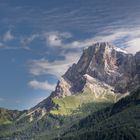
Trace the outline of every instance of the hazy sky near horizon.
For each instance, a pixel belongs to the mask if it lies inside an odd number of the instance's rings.
[[[81,54],[83,49],[96,41],[105,41],[110,42],[119,47],[127,49],[129,52],[134,53],[140,50],[140,0],[38,0],[1,0],[0,3],[0,107],[4,107],[12,109],[26,109],[32,107],[45,98],[53,91],[58,80],[72,64],[77,61]]]

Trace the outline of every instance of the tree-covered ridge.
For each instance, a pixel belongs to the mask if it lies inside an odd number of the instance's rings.
[[[96,110],[95,108],[95,103],[92,102],[87,104],[83,104],[79,109],[79,110],[84,113],[75,113],[75,112],[71,115],[56,115],[52,113],[49,113],[42,118],[43,119],[32,121],[34,122],[28,122],[28,121],[27,117],[26,119],[21,121],[17,121],[12,124],[6,125],[0,127],[0,139],[4,140],[6,138],[12,140],[16,138],[20,140],[24,140],[24,139],[28,140],[32,139],[39,140],[55,140],[59,139],[66,140],[103,140],[101,139],[109,140],[107,139],[116,140],[125,139],[132,140],[138,140],[140,137],[140,89],[138,89],[138,90],[132,93],[131,94],[131,95],[124,98],[120,100],[116,103],[109,106],[108,107],[102,106],[104,104],[96,104],[98,107],[101,105],[101,108]]]
[[[107,97],[110,95],[110,99],[107,100],[103,98],[98,98],[98,100],[95,98],[93,94],[89,93],[79,93],[78,95],[70,96],[63,98],[54,98],[53,100],[55,104],[55,107],[49,112],[44,116],[40,119],[37,119],[30,122],[29,116],[23,117],[22,119],[18,119],[11,124],[3,126],[1,126],[0,137],[1,138],[7,138],[14,139],[12,138],[27,139],[32,139],[30,138],[38,139],[42,139],[46,137],[49,139],[54,138],[59,134],[63,134],[63,132],[73,124],[77,122],[81,119],[96,111],[106,107],[112,104],[113,104],[114,100],[111,100],[117,98],[111,94],[111,96],[108,92]]]
[[[78,123],[74,125],[62,135],[60,139],[65,140],[103,140],[101,139],[108,140],[108,139],[115,140],[121,140],[119,139],[126,140],[139,140],[140,138],[140,89],[138,89],[138,90],[134,92],[129,96],[125,98],[122,99],[113,105],[111,106],[96,112],[83,119]]]

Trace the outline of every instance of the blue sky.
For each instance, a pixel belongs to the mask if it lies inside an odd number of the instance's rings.
[[[140,1],[138,0],[86,0],[39,0],[1,0],[0,3],[0,106],[12,109],[27,109],[32,107],[45,98],[53,91],[58,80],[72,64],[77,61],[81,54],[83,49],[98,41],[108,41],[119,47],[124,48],[129,52],[134,53],[140,49]]]

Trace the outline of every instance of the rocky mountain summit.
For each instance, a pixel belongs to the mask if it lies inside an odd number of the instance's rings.
[[[85,75],[89,75],[89,76],[94,78],[113,87],[114,92],[125,93],[130,90],[131,90],[133,86],[139,85],[140,79],[140,74],[139,76],[140,70],[140,52],[135,55],[130,54],[125,51],[110,44],[105,42],[100,42],[102,43],[97,43],[87,49],[84,50],[82,55],[80,59],[77,64],[73,64],[68,70],[62,77],[62,78],[58,83],[55,92],[53,93],[56,96],[62,97],[77,93],[82,91],[83,90],[88,78],[85,78]]]
[[[44,110],[46,110],[46,112],[50,110],[54,104],[52,100],[52,98],[62,98],[67,96],[76,95],[88,89],[91,92],[95,94],[99,94],[100,95],[108,92],[112,94],[124,94],[128,93],[135,88],[140,85],[140,52],[136,53],[135,55],[127,53],[125,50],[116,47],[109,43],[105,42],[100,42],[102,43],[96,43],[84,50],[82,55],[77,64],[73,64],[61,78],[58,82],[55,91],[52,92],[50,96],[36,106],[30,110],[29,109],[30,114],[32,112],[35,114],[41,114],[43,108],[43,113],[44,115]]]

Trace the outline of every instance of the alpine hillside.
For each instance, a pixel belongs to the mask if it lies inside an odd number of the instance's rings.
[[[22,140],[26,139],[27,140],[46,140],[44,139],[52,140],[57,139],[76,140],[80,139],[89,140],[95,139],[96,140],[101,140],[105,137],[106,139],[119,140],[119,138],[125,139],[126,133],[131,131],[132,133],[127,137],[131,140],[132,136],[134,140],[138,139],[140,137],[134,131],[139,133],[139,122],[140,114],[138,113],[139,109],[139,98],[140,90],[139,92],[140,82],[140,52],[137,52],[135,55],[128,53],[123,49],[118,48],[111,44],[107,42],[98,42],[83,50],[83,53],[77,64],[73,64],[59,80],[55,89],[47,98],[32,108],[26,111],[21,112],[17,112],[13,111],[15,115],[9,118],[9,111],[6,111],[6,113],[0,117],[0,120],[2,120],[0,127],[0,139],[4,140],[7,139],[11,140],[15,139]],[[120,124],[127,125],[135,129],[127,129],[127,127],[121,127]],[[110,133],[106,133],[106,128],[110,128]],[[115,134],[117,130],[118,138]],[[118,118],[119,122],[116,122]],[[74,133],[75,137],[72,137]],[[114,127],[112,128],[113,123]]]
[[[76,95],[80,93],[88,91],[92,94],[92,97],[99,99],[104,99],[108,100],[108,96],[114,96],[114,100],[116,103],[118,95],[119,97],[127,95],[131,91],[136,88],[140,85],[140,53],[135,54],[135,55],[127,53],[125,50],[118,48],[107,42],[98,42],[100,43],[96,43],[84,50],[82,55],[77,64],[73,64],[61,78],[58,82],[55,91],[51,93],[51,95],[43,101],[29,111],[34,113],[35,110],[42,113],[42,108],[43,110],[43,114],[45,110],[48,111],[54,106],[53,98],[63,98],[67,96]],[[108,95],[105,94],[110,94]]]

